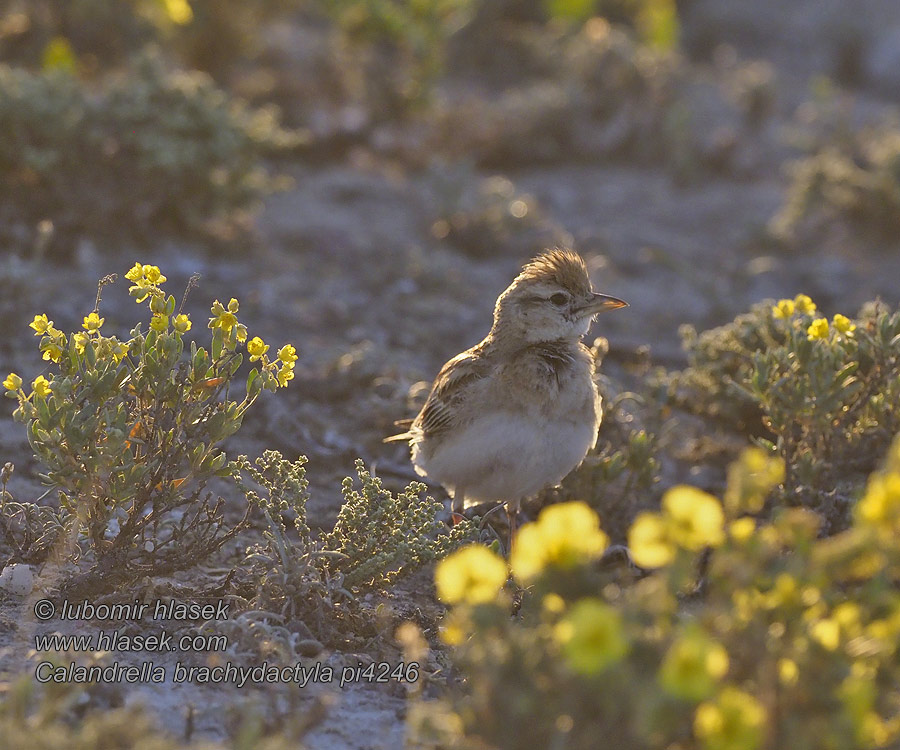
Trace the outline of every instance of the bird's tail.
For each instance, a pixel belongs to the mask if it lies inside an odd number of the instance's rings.
[[[383,439],[384,443],[408,441],[414,437],[413,431],[408,430],[405,432],[390,436]],[[413,423],[413,419],[402,419],[394,422],[395,425],[399,427],[410,427]]]

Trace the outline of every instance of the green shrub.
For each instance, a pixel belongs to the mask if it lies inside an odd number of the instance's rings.
[[[634,562],[653,572],[628,584],[611,579],[598,562],[608,541],[588,508],[579,502],[553,506],[521,531],[509,561],[514,578],[526,589],[519,614],[513,615],[505,561],[481,547],[468,547],[442,561],[436,571],[437,594],[452,607],[443,623],[443,639],[453,646],[453,662],[467,677],[442,701],[421,701],[410,714],[416,747],[596,747],[599,736],[611,747],[695,750],[864,749],[894,747],[900,735],[900,594],[896,585],[900,577],[900,438],[883,470],[872,475],[849,530],[829,539],[817,538],[819,518],[805,509],[784,509],[762,525],[742,514],[758,511],[768,490],[783,477],[783,465],[754,448],[732,469],[724,503],[694,487],[673,487],[663,498],[661,512],[638,515],[628,537]]]
[[[424,484],[412,483],[400,494],[393,494],[357,460],[358,490],[349,477],[343,482],[344,501],[333,528],[315,538],[306,521],[307,484],[304,457],[290,463],[275,451],[267,451],[253,465],[243,455],[233,462],[238,484],[251,504],[260,509],[266,522],[263,542],[248,549],[244,564],[254,582],[250,603],[253,627],[271,641],[279,634],[288,653],[308,647],[299,637],[279,629],[279,624],[302,622],[309,633],[320,642],[337,647],[372,637],[374,617],[361,606],[360,595],[371,591],[386,591],[394,581],[479,536],[473,521],[463,521],[447,532],[437,516],[443,505],[424,495]],[[260,494],[244,478],[244,474],[264,491]]]
[[[836,226],[842,226],[856,234],[866,235],[878,242],[893,241],[900,229],[900,129],[895,125],[856,129],[848,125],[848,130],[840,130],[813,139],[812,153],[794,162],[789,169],[790,184],[782,207],[770,223],[770,230],[775,237],[786,242],[807,242],[819,239]]]
[[[134,53],[150,43],[162,44],[186,65],[222,77],[237,63],[253,55],[266,20],[290,11],[292,0],[0,0],[0,21],[5,29],[0,55],[4,61],[33,68],[71,66],[90,75],[126,62]]]
[[[900,426],[894,406],[900,398],[900,312],[892,312],[880,303],[868,304],[854,321],[838,313],[830,320],[819,316],[813,301],[801,294],[796,299],[762,303],[730,324],[699,334],[687,327],[683,334],[689,358],[689,368],[670,377],[670,398],[679,406],[723,421],[757,438],[784,459],[788,468],[786,490],[789,494],[802,487],[829,490],[853,472],[870,470]]]
[[[36,315],[31,324],[50,369],[35,378],[29,389],[15,372],[3,381],[8,395],[19,403],[12,416],[26,424],[31,447],[44,468],[43,480],[58,490],[61,514],[55,527],[61,530],[55,542],[59,558],[76,558],[82,550],[90,553],[92,569],[65,583],[72,589],[103,589],[143,575],[161,575],[189,567],[209,556],[246,526],[247,516],[230,528],[223,518],[224,499],[215,500],[204,490],[212,477],[233,475],[219,444],[239,428],[245,414],[264,388],[271,391],[291,380],[296,356],[291,345],[281,348],[276,359],[269,359],[266,346],[257,336],[247,342],[247,328],[237,320],[238,302],[232,299],[226,308],[217,301],[211,306],[211,343],[208,350],[191,341],[188,360],[183,357],[192,321],[160,287],[166,280],[157,267],[137,264],[125,275],[132,283],[130,293],[139,303],[147,300],[151,318],[146,333],[138,323],[126,341],[100,332],[105,320],[99,315],[100,291],[93,311],[84,317],[83,331],[65,335],[44,315]],[[259,362],[247,375],[245,396],[238,402],[229,393],[243,359],[244,344],[252,362]],[[2,522],[12,536],[29,533],[17,524],[18,509],[4,502]],[[114,280],[109,276],[99,287]]]
[[[261,166],[263,156],[292,146],[295,136],[279,128],[274,110],[248,110],[199,73],[168,73],[158,59],[145,57],[130,76],[107,82],[96,92],[65,72],[35,73],[0,66],[0,129],[5,135],[0,146],[0,221],[11,243],[49,221],[56,232],[50,248],[69,249],[83,236],[101,242],[113,239],[137,241],[232,231],[239,228],[264,194],[278,185]]]
[[[379,119],[392,118],[405,113],[413,106],[420,104],[430,95],[432,86],[444,69],[447,42],[450,36],[467,21],[474,0],[438,0],[431,2],[408,0],[315,0],[313,4],[339,28],[344,47],[347,91]]]

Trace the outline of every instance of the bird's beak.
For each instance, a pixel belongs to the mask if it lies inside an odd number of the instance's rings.
[[[613,310],[628,306],[628,303],[618,298],[609,295],[594,293],[591,300],[586,303],[579,309],[579,313],[585,315],[594,315],[605,310]]]

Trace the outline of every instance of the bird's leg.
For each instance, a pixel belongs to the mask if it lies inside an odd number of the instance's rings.
[[[506,506],[509,534],[508,545],[508,549],[511,550],[517,529],[517,518],[519,507],[519,500],[514,501],[507,501]]]
[[[454,488],[453,498],[451,504],[451,524],[454,526],[466,518],[463,513],[465,506],[465,490],[461,487]]]

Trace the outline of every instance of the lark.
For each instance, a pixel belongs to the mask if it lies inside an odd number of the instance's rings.
[[[624,300],[594,292],[584,260],[574,252],[555,248],[531,260],[495,302],[492,328],[482,342],[450,359],[439,372],[425,405],[405,433],[393,436],[386,441],[408,440],[416,473],[446,488],[452,497],[451,510],[458,515],[470,505],[495,501],[506,503],[511,540],[514,535],[520,502],[559,482],[580,463],[595,444],[601,419],[601,399],[594,381],[594,361],[582,340],[598,312],[626,307]]]

